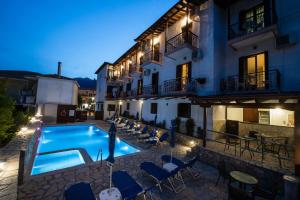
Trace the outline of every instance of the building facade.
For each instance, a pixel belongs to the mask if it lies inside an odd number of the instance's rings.
[[[113,63],[104,63],[97,71],[97,82],[96,111],[100,112],[103,119],[110,117],[116,113],[134,117],[147,121],[165,124],[166,129],[170,127],[170,121],[178,117],[181,119],[183,133],[186,120],[191,118],[195,121],[194,135],[197,136],[197,129],[206,130],[206,137],[217,138],[217,132],[226,132],[230,121],[238,122],[239,135],[246,135],[252,130],[267,132],[273,135],[288,137],[288,142],[293,145],[298,135],[296,128],[299,124],[298,107],[300,87],[299,67],[300,61],[300,46],[299,42],[300,32],[299,10],[300,2],[291,0],[286,1],[278,0],[256,0],[252,1],[242,0],[181,0],[171,8],[152,25],[135,39],[136,44],[132,47]]]

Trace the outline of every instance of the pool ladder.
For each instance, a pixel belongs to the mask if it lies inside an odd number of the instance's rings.
[[[98,152],[96,161],[98,161],[99,157],[100,154],[101,163],[101,167],[102,166],[102,162],[103,152],[101,147]]]

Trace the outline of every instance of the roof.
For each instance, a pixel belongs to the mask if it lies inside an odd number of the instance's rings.
[[[136,50],[138,49],[139,45],[140,44],[136,43],[131,47],[130,48],[129,50],[128,50],[114,62],[113,65],[116,65],[117,64],[132,53]]]
[[[195,5],[199,5],[207,1],[208,0],[180,0],[173,6],[163,15],[147,29],[134,40],[138,42],[141,41],[150,35],[155,34],[153,35],[158,35],[164,31],[167,25],[168,25],[168,27],[174,24],[175,23],[184,16],[185,16],[187,11],[186,9],[188,5],[190,8]]]
[[[23,79],[26,79],[28,77],[34,77],[41,76],[42,74],[35,72],[28,71],[12,70],[0,70],[0,77],[5,78]]]
[[[105,62],[97,69],[98,70],[94,73],[97,74],[107,65],[113,65],[113,64],[109,62]]]
[[[56,74],[43,74],[35,72],[28,71],[16,70],[0,70],[0,77],[5,78],[21,79],[36,78],[40,77],[51,78],[61,79],[68,80],[76,81],[75,79],[66,77],[64,76],[59,76]]]

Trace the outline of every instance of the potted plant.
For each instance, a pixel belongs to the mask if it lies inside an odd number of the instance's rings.
[[[193,136],[195,124],[194,120],[191,118],[189,118],[186,122],[185,126],[186,125],[187,134],[191,136]]]
[[[178,117],[176,118],[175,119],[175,123],[176,127],[175,125],[175,131],[178,132],[179,132],[180,128],[181,119]]]

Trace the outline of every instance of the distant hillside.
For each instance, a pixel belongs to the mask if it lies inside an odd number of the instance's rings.
[[[88,78],[75,78],[75,79],[78,83],[79,84],[81,89],[92,89],[96,90],[96,80],[94,79],[95,80]]]

